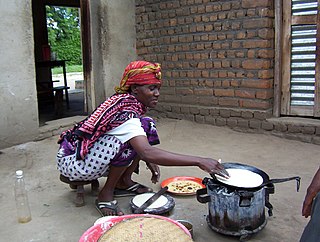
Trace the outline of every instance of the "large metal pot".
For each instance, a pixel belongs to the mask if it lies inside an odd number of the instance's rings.
[[[269,216],[272,216],[272,206],[269,201],[269,194],[274,193],[274,183],[283,182],[296,179],[298,191],[300,184],[300,177],[294,177],[279,179],[269,179],[269,176],[261,170],[255,167],[237,163],[224,163],[224,168],[242,169],[246,169],[260,175],[264,181],[258,186],[248,188],[246,187],[239,187],[226,184],[219,180],[214,176],[212,178],[204,178],[202,182],[206,185],[206,187],[197,191],[197,200],[201,203],[208,203],[209,213],[207,217],[207,222],[210,228],[215,231],[226,235],[239,236],[241,241],[250,235],[259,231],[264,228],[267,222],[265,214],[265,207],[269,208],[268,209]]]

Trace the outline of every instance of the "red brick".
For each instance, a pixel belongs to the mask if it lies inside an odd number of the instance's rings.
[[[252,19],[244,20],[243,23],[243,27],[244,29],[259,28],[264,28],[269,27],[270,29],[273,25],[273,23],[272,19],[266,18],[254,18],[256,19]]]
[[[241,82],[240,86],[243,87],[258,88],[265,89],[272,88],[272,81],[270,80],[264,80],[258,79],[260,80],[245,80],[241,81]]]
[[[235,54],[236,57],[239,58],[243,58],[245,55],[244,51],[239,51],[237,50]]]
[[[240,81],[238,80],[232,80],[230,83],[231,86],[234,87],[239,87],[239,85]]]
[[[235,96],[243,98],[255,98],[255,91],[253,90],[235,90]]]
[[[242,67],[245,69],[266,69],[270,68],[270,62],[269,60],[253,59],[249,59],[251,60],[246,60],[242,62]]]
[[[256,16],[256,9],[248,9],[247,12],[247,16],[252,17]]]
[[[194,77],[198,77],[197,78],[201,77],[201,71],[200,70],[196,70],[195,72],[194,70]]]
[[[257,30],[247,30],[247,39],[251,39],[257,37]]]
[[[230,10],[231,8],[231,3],[225,2],[224,2],[221,7],[223,8],[220,10],[227,11],[225,10]]]
[[[270,0],[253,0],[255,1],[249,0],[242,0],[242,7],[245,8],[250,8],[263,7],[272,6],[272,4]]]
[[[244,31],[240,31],[242,32],[238,32],[236,35],[237,40],[238,39],[242,39],[246,38],[246,33]]]
[[[205,64],[205,68],[210,69],[213,67],[213,63],[211,62],[206,62]]]
[[[222,81],[218,80],[215,80],[214,83],[214,87],[221,87],[222,85]]]
[[[226,54],[225,51],[219,51],[218,53],[218,57],[219,59],[224,58],[226,58]]]
[[[213,12],[213,5],[206,5],[205,10],[207,12]]]
[[[205,70],[206,71],[201,71],[201,77],[208,78],[210,75],[209,71]]]
[[[222,64],[221,61],[214,61],[213,64],[214,68],[221,68]]]
[[[242,47],[242,41],[233,41],[231,45],[231,48],[238,49]]]
[[[195,89],[194,92],[194,94],[200,96],[198,95],[203,96],[212,96],[213,94],[213,90],[211,89]]]
[[[218,98],[211,96],[203,96],[205,97],[201,97],[199,100],[199,105],[212,106],[217,105],[218,103]]]
[[[261,99],[269,99],[273,97],[273,90],[260,90],[256,92],[256,98]]]
[[[204,31],[209,32],[211,32],[213,29],[213,25],[211,24],[207,25],[204,26]]]
[[[239,105],[239,100],[231,98],[219,98],[218,104],[222,106],[234,107],[238,107]]]
[[[201,41],[208,41],[209,39],[209,35],[208,34],[204,34],[202,35],[201,36]],[[206,50],[207,48],[208,50],[208,45],[211,49],[211,44],[204,43],[206,44],[202,44]]]
[[[251,100],[240,100],[240,107],[246,108],[261,109],[266,109],[271,108],[271,104],[267,101]]]
[[[265,8],[259,8],[258,11],[258,15],[262,17],[274,17],[274,11],[273,9]]]
[[[179,95],[193,95],[193,90],[189,88],[176,88],[176,94]]]
[[[218,15],[218,19],[221,20],[226,19],[227,15],[225,12],[220,12]]]
[[[252,49],[249,49],[247,55],[248,58],[255,58],[256,56],[255,57],[256,50]]]
[[[224,80],[220,83],[222,83],[221,86],[224,87],[230,87],[230,81],[226,80]]]
[[[219,71],[218,73],[218,77],[220,78],[224,78],[227,77],[227,71]]]
[[[210,78],[218,78],[219,76],[219,72],[215,71],[210,71]]]
[[[205,86],[210,87],[212,88],[214,85],[214,81],[210,80],[205,80]]]
[[[263,70],[258,72],[258,77],[262,79],[268,79],[273,78],[274,74],[274,71],[272,70]]]
[[[244,48],[252,49],[257,48],[267,48],[271,46],[271,44],[269,40],[248,40],[244,42],[243,45]]]
[[[222,60],[221,64],[222,62],[222,67],[225,68],[229,68],[230,66],[230,61],[228,60]]]
[[[262,58],[273,58],[274,56],[274,50],[270,49],[260,49],[262,50],[258,50],[257,55],[257,57]]]
[[[236,12],[236,16],[237,18],[241,18],[245,16],[245,11],[244,10],[240,10]]]
[[[242,29],[242,24],[239,22],[233,22],[231,25],[232,30],[238,30]]]
[[[267,39],[273,39],[274,37],[274,31],[271,29],[266,28],[258,30],[258,35],[260,38]]]
[[[232,89],[214,89],[214,95],[216,96],[233,97],[234,95],[234,90]]]

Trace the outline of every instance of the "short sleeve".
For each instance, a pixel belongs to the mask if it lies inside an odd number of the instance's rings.
[[[146,136],[146,134],[144,130],[141,125],[140,119],[138,118],[132,118],[130,119],[124,123],[110,131],[107,132],[108,135],[112,135],[119,139],[123,144],[132,138],[138,136]]]

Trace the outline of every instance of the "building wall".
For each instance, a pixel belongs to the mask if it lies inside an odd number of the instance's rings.
[[[0,67],[1,65],[0,77],[0,147],[8,147],[14,144],[31,140],[36,137],[38,130],[38,114],[36,92],[33,32],[31,1],[20,0],[18,1],[7,1],[0,9],[0,14],[2,18],[0,25]]]
[[[102,102],[110,95],[114,94],[114,86],[118,84],[122,76],[125,66],[137,58],[136,49],[135,14],[135,0],[129,0],[121,1],[113,0],[102,0],[98,1],[90,1],[92,24],[91,26],[92,38],[91,42],[92,46],[92,64],[93,70],[91,78],[92,80],[93,100],[92,104],[93,109]]]
[[[114,0],[112,1],[106,1],[104,12],[105,16],[104,23],[101,24],[101,38],[104,43],[101,49],[104,69],[102,70],[105,89],[107,97],[114,94],[114,87],[119,84],[125,68],[129,63],[137,58],[136,47],[135,15],[135,0],[120,1]]]
[[[56,121],[56,127],[39,127],[38,108],[36,86],[33,26],[31,0],[19,0],[7,2],[0,9],[0,13],[3,19],[0,24],[0,64],[1,68],[0,75],[0,149],[33,140],[45,138],[52,135],[56,135],[60,131],[63,122]],[[91,43],[92,53],[91,51],[92,69],[89,74],[91,79],[90,88],[90,105],[93,109],[101,102],[105,100],[106,96],[113,94],[113,87],[119,83],[121,76],[126,65],[137,57],[135,49],[136,38],[135,27],[135,0],[100,0],[98,1],[90,1],[91,20],[90,18]]]
[[[309,142],[320,143],[320,124],[306,124],[300,120],[299,129],[292,128],[293,123],[271,119],[273,106],[274,59],[275,53],[274,4],[274,0],[213,0],[178,0],[166,1],[136,0],[136,6],[137,52],[140,57],[147,60],[161,63],[163,71],[163,85],[161,89],[161,99],[155,113],[165,117],[186,119],[198,122],[260,132],[270,131]],[[309,130],[307,135],[305,130]]]

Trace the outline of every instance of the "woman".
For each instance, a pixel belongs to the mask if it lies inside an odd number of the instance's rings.
[[[114,198],[114,193],[116,188],[123,188],[135,184],[131,179],[131,176],[140,159],[146,161],[149,165],[153,164],[167,166],[197,166],[201,169],[209,173],[220,173],[225,170],[222,165],[216,160],[209,158],[204,158],[195,156],[183,155],[162,150],[152,146],[151,136],[156,134],[153,122],[149,120],[149,130],[142,127],[144,115],[148,108],[154,108],[157,104],[160,93],[161,81],[161,69],[159,64],[142,61],[133,61],[126,68],[119,86],[115,88],[116,93],[99,106],[88,118],[81,122],[72,129],[63,133],[60,138],[60,149],[58,153],[57,160],[58,168],[62,174],[72,180],[91,180],[99,178],[108,172],[106,183],[100,192],[96,201],[96,206],[98,210],[103,216],[118,215],[123,215]],[[124,145],[128,146],[134,154],[134,160],[131,156],[126,159],[119,160],[120,147]],[[158,181],[159,177],[153,177],[154,181]]]
[[[320,229],[319,231],[320,223],[320,169],[319,167],[313,178],[310,184],[307,189],[307,191],[303,204],[302,211],[302,215],[306,217],[307,219],[310,215],[312,217],[311,218],[308,223],[304,230],[300,239],[300,242],[316,242],[320,240]]]

